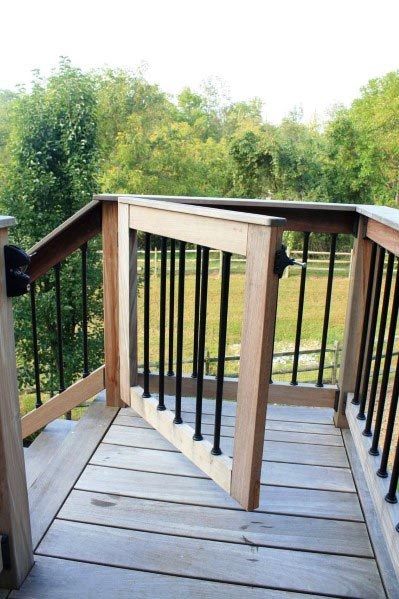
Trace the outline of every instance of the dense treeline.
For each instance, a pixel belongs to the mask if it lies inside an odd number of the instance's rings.
[[[275,198],[336,202],[377,203],[395,206],[399,199],[399,71],[369,82],[349,108],[335,107],[326,123],[304,123],[300,111],[294,111],[278,125],[272,125],[262,117],[262,103],[256,99],[246,102],[229,102],[210,84],[200,94],[185,88],[174,101],[156,85],[148,83],[142,75],[119,70],[84,73],[64,58],[52,76],[45,81],[37,73],[31,88],[0,92],[0,211],[17,217],[19,226],[14,233],[14,239],[26,249],[72,214],[97,192]],[[67,362],[67,379],[71,379],[80,369],[81,302],[78,256],[74,256],[63,266],[65,286],[64,326]],[[56,362],[53,287],[50,274],[38,283],[41,299],[39,311],[40,335],[48,340],[48,348],[41,348],[43,362]],[[99,362],[101,306],[97,291],[101,273],[92,250],[92,266],[89,279],[94,337],[91,346],[95,361]],[[17,313],[20,366],[31,378],[28,298],[24,298],[17,304]]]
[[[0,94],[0,153],[1,203],[7,208],[20,204],[24,212],[34,205],[36,194],[45,210],[50,209],[55,221],[73,211],[95,191],[168,194],[265,197],[344,202],[395,204],[399,197],[399,72],[394,72],[370,82],[349,108],[335,107],[326,123],[303,123],[300,111],[294,111],[277,126],[264,121],[260,100],[229,103],[210,85],[200,94],[184,88],[175,102],[157,86],[149,83],[141,76],[117,69],[85,74],[63,59],[55,74],[46,81],[37,76],[30,91],[4,92]],[[36,210],[31,233],[36,240]],[[43,223],[39,223],[40,235]]]

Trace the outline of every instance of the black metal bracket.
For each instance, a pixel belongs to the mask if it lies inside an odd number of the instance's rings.
[[[289,266],[299,266],[302,268],[306,268],[306,263],[302,263],[298,262],[292,258],[289,257],[286,252],[286,247],[282,244],[280,249],[276,251],[274,269],[274,273],[278,275],[279,278],[282,278],[285,268]]]
[[[30,256],[22,249],[14,245],[4,245],[4,253],[6,273],[6,281],[7,297],[15,297],[25,294],[29,289],[30,277],[25,272],[30,263]]]
[[[1,553],[3,565],[3,569],[7,570],[11,569],[11,558],[10,549],[9,536],[6,534],[1,534]]]

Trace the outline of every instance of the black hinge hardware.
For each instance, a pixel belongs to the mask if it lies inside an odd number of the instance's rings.
[[[30,263],[30,256],[22,249],[14,245],[4,245],[4,253],[6,273],[6,281],[7,297],[15,297],[25,294],[29,289],[30,277],[25,272]]]
[[[4,570],[8,570],[11,569],[11,560],[10,549],[9,536],[6,534],[1,534],[1,551],[3,566]]]
[[[287,255],[285,246],[282,244],[280,249],[276,251],[274,269],[274,273],[278,275],[279,278],[282,278],[285,268],[289,266],[299,266],[302,268],[306,268],[306,263],[302,263],[295,260]]]

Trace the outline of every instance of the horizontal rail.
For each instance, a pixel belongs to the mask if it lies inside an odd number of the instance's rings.
[[[217,209],[186,205],[170,202],[156,202],[144,199],[138,199],[127,197],[119,202],[129,206],[129,224],[130,228],[148,233],[162,236],[242,255],[246,255],[247,249],[248,226],[282,227],[285,223],[285,219],[249,214],[238,214]]]
[[[367,238],[376,243],[396,256],[399,256],[399,231],[396,230],[385,224],[369,219],[367,224],[366,233]]]
[[[101,207],[101,203],[97,201],[92,201],[35,245],[28,252],[31,257],[31,262],[26,273],[30,276],[32,282],[49,271],[53,267],[59,263],[88,241],[101,232],[102,212]]]
[[[337,385],[325,385],[321,387],[306,383],[300,383],[294,386],[287,383],[274,382],[269,385],[269,391],[268,402],[285,405],[321,407],[334,407],[338,391]],[[238,383],[236,378],[226,377],[223,382],[223,398],[230,401],[235,401],[237,397],[237,391]],[[217,385],[217,381],[214,377],[208,376],[204,376],[203,381],[203,397],[210,399],[215,398]],[[182,376],[182,395],[189,397],[195,397],[197,385],[196,379],[188,376]],[[164,392],[168,395],[174,395],[176,381],[175,377],[167,376],[164,382]],[[152,372],[149,376],[149,391],[157,394],[159,386],[159,375]],[[144,374],[138,373],[138,381],[141,386],[144,382]]]
[[[321,233],[344,233],[353,234],[357,220],[356,206],[352,205],[317,202],[303,202],[287,201],[216,198],[181,197],[177,196],[136,196],[98,195],[93,198],[107,202],[118,201],[118,199],[124,201],[133,198],[140,198],[153,201],[172,203],[195,206],[218,208],[227,213],[237,213],[284,218],[288,221],[285,229],[295,231],[309,231]]]
[[[131,388],[131,407],[142,417],[146,420],[170,442],[185,455],[196,465],[213,479],[226,491],[230,494],[231,488],[232,466],[232,461],[230,457],[223,455],[213,455],[211,451],[212,447],[211,443],[205,439],[199,440],[193,440],[194,429],[190,425],[182,423],[176,424],[174,421],[175,413],[167,409],[160,411],[158,409],[158,401],[152,398],[143,398],[143,389],[138,386]]]
[[[53,397],[38,408],[25,415],[21,420],[22,428],[22,439],[36,432],[57,418],[63,415],[99,393],[105,388],[104,378],[105,366],[101,366],[86,377],[78,381],[69,387],[64,391]]]

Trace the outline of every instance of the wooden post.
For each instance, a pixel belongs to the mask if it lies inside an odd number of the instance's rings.
[[[9,538],[9,544],[11,568],[3,570],[0,574],[0,588],[19,588],[33,564],[32,543],[26,478],[22,442],[22,438],[17,380],[12,304],[6,293],[4,254],[4,247],[8,242],[8,232],[7,227],[15,223],[12,218],[0,217],[0,378],[0,534],[7,534]]]
[[[271,369],[278,286],[278,278],[274,271],[275,254],[281,244],[282,230],[281,226],[267,227],[249,225],[248,230],[243,323],[241,347],[240,373],[237,392],[237,408],[231,489],[231,494],[246,510],[254,510],[259,504],[260,482],[269,384]]]
[[[119,339],[118,289],[118,202],[103,202],[102,209],[103,267],[103,291],[104,313],[104,338],[106,402],[108,406],[122,407],[124,404],[121,398],[120,389]]]
[[[120,385],[121,397],[124,403],[130,405],[130,387],[137,385],[137,258],[137,232],[129,228],[129,204],[119,204],[118,226],[119,244],[119,263],[118,267],[119,289],[119,344],[120,366]]]
[[[353,392],[355,387],[358,361],[359,357],[368,280],[371,254],[371,242],[365,237],[366,219],[361,216],[353,250],[347,309],[345,321],[344,337],[341,356],[341,363],[339,379],[339,396],[337,408],[334,415],[334,422],[337,427],[348,428],[348,424],[345,414],[347,394]]]

